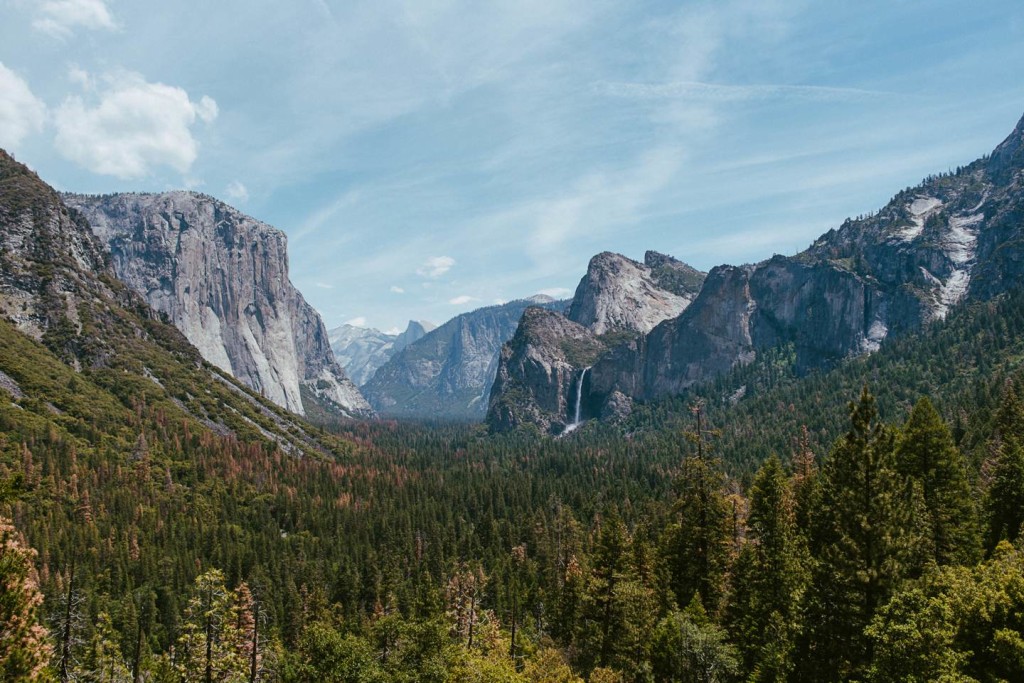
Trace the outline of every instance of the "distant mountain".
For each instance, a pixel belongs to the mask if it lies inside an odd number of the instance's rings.
[[[436,327],[433,323],[425,321],[410,321],[405,331],[397,335],[385,333],[375,329],[344,324],[328,331],[328,335],[336,360],[356,385],[362,386],[373,376],[377,369],[395,354],[421,338]]]
[[[150,448],[168,457],[183,457],[182,449],[209,448],[278,448],[291,454],[322,454],[336,446],[298,417],[251,391],[219,368],[204,361],[199,352],[144,299],[115,276],[112,260],[83,214],[65,205],[58,194],[27,168],[0,149],[0,394],[6,430],[48,433],[51,442],[66,444],[72,452],[116,454],[122,460],[142,458]]]
[[[276,403],[300,415],[312,410],[363,417],[373,411],[333,358],[326,329],[319,316],[289,281],[286,236],[281,232],[213,198],[193,192],[170,192],[161,194],[63,195],[64,202],[82,213],[109,250],[116,275],[172,321],[209,361]]]
[[[384,416],[418,418],[481,419],[487,410],[489,392],[496,373],[501,346],[512,337],[524,310],[530,306],[540,306],[551,309],[564,309],[565,303],[542,296],[484,308],[460,315],[431,331],[391,357],[362,388],[364,395],[377,412]]]
[[[845,358],[878,350],[887,339],[920,329],[965,300],[986,300],[1020,285],[1024,268],[1024,118],[1009,137],[989,155],[951,174],[928,177],[921,185],[901,191],[880,211],[830,230],[805,251],[793,257],[776,256],[755,265],[715,267],[707,277],[690,306],[644,333],[609,345],[587,374],[582,403],[595,415],[621,412],[634,399],[647,400],[674,395],[749,362],[768,349],[790,344],[795,353],[797,372],[832,366]],[[492,407],[502,407],[488,419],[495,430],[516,426],[508,414],[521,414],[525,421],[556,430],[568,418],[566,406],[544,412],[538,421],[528,379],[511,366],[502,391],[492,394]],[[576,314],[576,319],[598,326],[601,316]],[[570,313],[585,310],[578,293]],[[513,400],[500,395],[512,390]]]
[[[663,321],[676,317],[688,307],[700,291],[705,274],[672,257],[648,250],[643,264],[618,254],[604,252],[592,258],[565,315],[555,312],[527,309],[513,338],[503,347],[486,419],[493,430],[504,431],[526,424],[534,424],[549,432],[561,432],[579,418],[594,416],[595,407],[584,400],[589,394],[589,373],[584,371],[615,346],[643,335]]]

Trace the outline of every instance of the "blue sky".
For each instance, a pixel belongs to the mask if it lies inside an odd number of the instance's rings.
[[[383,329],[402,327],[410,317],[440,322],[464,310],[545,291],[560,297],[572,291],[593,254],[607,249],[640,259],[646,249],[662,250],[703,269],[798,251],[846,217],[878,209],[897,190],[991,151],[1024,113],[1024,4],[1018,1],[782,1],[645,2],[638,0],[393,1],[263,0],[0,0],[0,143],[60,189],[85,192],[192,188],[220,197],[289,234],[291,278],[331,326],[352,320]]]

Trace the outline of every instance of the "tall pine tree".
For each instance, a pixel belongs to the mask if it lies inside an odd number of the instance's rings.
[[[969,563],[977,559],[979,547],[976,525],[977,514],[972,495],[972,488],[966,462],[954,443],[951,431],[928,398],[924,397],[914,406],[900,436],[897,448],[896,468],[901,475],[912,478],[921,484],[929,519],[929,530],[934,558],[937,564]]]
[[[996,432],[989,446],[991,457],[985,468],[985,473],[989,481],[985,499],[988,528],[985,550],[990,554],[1001,540],[1014,541],[1020,535],[1024,519],[1024,410],[1013,385],[1008,383],[996,417]]]
[[[731,637],[739,646],[745,669],[754,681],[784,681],[791,667],[791,652],[798,623],[798,609],[809,578],[806,545],[796,529],[794,502],[788,479],[778,458],[773,455],[760,469],[751,488],[747,540],[734,567],[732,597],[727,613]]]
[[[927,547],[924,501],[919,488],[897,473],[895,465],[895,437],[892,430],[879,422],[874,398],[865,386],[858,402],[851,404],[851,429],[838,441],[822,470],[820,507],[813,521],[813,544],[817,552],[800,655],[798,679],[820,681],[858,678],[871,658],[870,643],[863,631],[879,608],[906,579],[919,574]]]

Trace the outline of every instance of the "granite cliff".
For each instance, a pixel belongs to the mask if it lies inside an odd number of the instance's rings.
[[[930,177],[918,186],[901,191],[879,212],[843,223],[814,242],[807,250],[791,257],[777,255],[753,265],[714,267],[686,309],[644,330],[636,319],[632,323],[641,333],[609,343],[586,376],[583,402],[594,416],[622,413],[633,399],[650,400],[678,393],[755,358],[763,350],[790,344],[795,351],[797,373],[833,365],[848,357],[873,352],[889,338],[912,332],[946,316],[951,308],[966,300],[985,300],[1021,285],[1024,264],[1024,118],[1009,137],[988,156],[950,173]],[[529,385],[514,364],[500,388],[517,387],[518,397],[492,396],[492,406],[520,402],[519,414],[532,416],[543,387]],[[579,321],[597,327],[611,318],[586,302],[579,291],[571,309]],[[493,430],[507,429],[511,423],[496,413],[488,417]],[[556,418],[549,416],[527,420],[546,427]],[[594,281],[597,292],[608,286]],[[507,357],[517,358],[516,348]]]
[[[301,415],[311,408],[351,416],[366,416],[373,411],[333,358],[326,329],[319,316],[289,281],[285,234],[213,198],[193,192],[170,192],[161,194],[63,195],[64,202],[82,213],[109,251],[115,274],[181,330],[203,357],[277,404]]]
[[[643,264],[618,254],[604,252],[592,257],[566,314],[527,308],[514,337],[502,348],[486,420],[493,431],[504,431],[531,423],[550,433],[561,433],[575,425],[577,412],[580,419],[628,409],[628,397],[620,392],[599,404],[588,399],[591,395],[589,367],[622,343],[633,343],[665,320],[673,318],[688,308],[699,292],[705,275],[670,256],[648,251]]]
[[[391,357],[362,388],[373,408],[383,416],[420,418],[481,419],[487,410],[489,395],[498,367],[498,358],[502,345],[513,336],[524,310],[530,306],[561,309],[566,305],[543,295],[483,308],[460,315],[431,331]]]
[[[375,329],[344,324],[327,332],[336,359],[351,379],[359,386],[365,385],[373,376],[378,368],[385,363],[394,355],[421,338],[437,326],[429,322],[412,320],[408,324],[406,330],[398,334],[388,334]]]

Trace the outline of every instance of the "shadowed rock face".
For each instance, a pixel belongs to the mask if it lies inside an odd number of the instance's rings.
[[[877,214],[847,222],[822,236],[804,252],[792,257],[776,256],[755,265],[716,267],[686,309],[643,331],[645,317],[633,317],[632,324],[646,333],[613,345],[601,355],[586,378],[587,405],[600,406],[600,414],[622,414],[631,399],[648,400],[677,393],[755,358],[758,352],[782,344],[793,344],[799,372],[827,366],[849,356],[876,351],[887,338],[903,334],[945,317],[951,308],[968,299],[985,300],[1022,284],[1024,274],[1024,119],[989,158],[981,159],[951,175],[929,178],[917,187],[900,192]],[[605,265],[585,276],[571,310],[575,320],[603,328],[614,327],[617,317],[592,303],[590,292],[609,288],[606,274],[627,272],[629,266],[603,253],[591,262]],[[611,300],[626,301],[635,288],[620,288]],[[648,256],[647,267],[656,264],[658,255]],[[492,427],[502,428],[505,422],[493,421]]]
[[[634,347],[658,324],[683,312],[695,298],[704,280],[704,274],[669,256],[648,251],[643,264],[617,254],[605,252],[592,258],[566,315],[527,309],[512,340],[502,349],[487,418],[490,429],[502,432],[526,424],[534,424],[549,432],[560,433],[570,419],[569,410],[575,411],[575,391],[584,369],[621,344]],[[619,390],[611,405],[593,404],[590,373],[584,379],[584,417],[592,417],[598,413],[619,414],[629,405],[628,396]]]
[[[575,412],[575,387],[583,369],[590,366],[606,348],[592,331],[556,312],[534,307],[525,309],[514,338],[502,347],[498,371],[493,385],[487,423],[496,431],[506,431],[527,424],[533,424],[550,433],[559,433],[566,427],[570,412]]]
[[[210,197],[190,192],[173,192],[161,194],[120,194],[101,196],[63,195],[64,202],[82,212],[109,249],[116,275],[145,298],[153,308],[167,315],[204,357],[276,403],[302,415],[312,401],[318,408],[353,416],[371,414],[371,408],[334,360],[325,328],[319,316],[289,281],[285,234]]]
[[[420,418],[481,419],[487,410],[489,395],[498,366],[499,349],[513,336],[524,309],[532,305],[553,308],[564,308],[564,302],[557,302],[549,297],[540,296],[483,308],[460,315],[431,331],[392,356],[363,387],[366,397],[380,414],[388,416]]]
[[[359,386],[363,386],[372,378],[376,371],[394,355],[420,339],[436,327],[427,321],[409,321],[406,330],[399,334],[387,334],[375,329],[358,327],[346,324],[333,329],[328,332],[335,358],[352,380]]]

